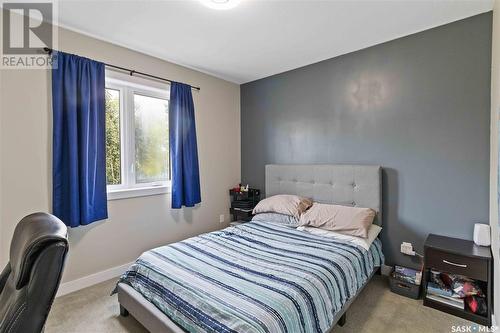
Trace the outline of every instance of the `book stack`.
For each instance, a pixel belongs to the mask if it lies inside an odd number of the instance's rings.
[[[453,290],[444,284],[440,277],[440,272],[432,271],[431,272],[430,280],[427,284],[427,298],[463,310],[465,307],[464,299],[459,297]]]
[[[401,281],[405,281],[416,285],[420,285],[422,276],[421,272],[414,269],[409,268],[396,265],[392,274],[393,277]]]
[[[445,296],[435,295],[429,292],[428,292],[426,297],[429,299],[442,303],[444,303],[453,307],[463,310],[465,306],[464,303],[464,299],[451,297]]]

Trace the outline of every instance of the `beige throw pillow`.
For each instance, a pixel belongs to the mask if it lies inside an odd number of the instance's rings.
[[[312,207],[300,216],[300,226],[310,226],[339,232],[344,234],[367,238],[368,234],[368,230],[372,223],[377,213],[372,209],[328,204],[314,203]]]
[[[293,216],[299,218],[302,213],[306,210],[312,205],[312,201],[309,199],[301,197],[294,195],[275,195],[260,201],[253,210],[253,214],[266,213],[278,213]]]

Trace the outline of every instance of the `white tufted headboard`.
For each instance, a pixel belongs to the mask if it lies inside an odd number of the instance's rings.
[[[266,196],[270,196],[278,194],[294,194],[309,198],[316,202],[371,208],[378,212],[374,223],[382,226],[382,183],[380,166],[360,165],[266,165],[266,178],[265,182]]]

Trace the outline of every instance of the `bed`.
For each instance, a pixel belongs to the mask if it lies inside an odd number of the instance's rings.
[[[337,323],[343,324],[346,310],[384,262],[380,240],[376,239],[367,250],[343,239],[329,239],[277,224],[255,221],[205,234],[145,252],[120,279],[116,289],[122,315],[131,314],[151,332],[330,332]],[[294,194],[312,198],[315,202],[332,203],[371,208],[378,212],[374,224],[382,225],[381,167],[377,166],[345,165],[266,165],[266,195]]]

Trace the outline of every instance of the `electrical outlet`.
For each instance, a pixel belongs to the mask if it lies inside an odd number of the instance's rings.
[[[413,247],[412,243],[407,242],[403,242],[401,245],[400,249],[401,253],[412,256],[415,256],[415,250],[414,252]]]
[[[224,223],[225,221],[225,215],[223,214],[221,214],[219,218],[219,223]]]

